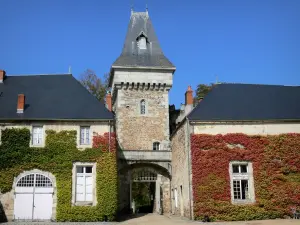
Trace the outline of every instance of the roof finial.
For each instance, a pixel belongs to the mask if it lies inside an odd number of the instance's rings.
[[[134,0],[132,0],[131,7],[131,15],[133,15],[134,11]]]
[[[69,68],[69,74],[72,74],[72,69],[70,65]]]
[[[146,0],[146,13],[148,16],[148,5]]]

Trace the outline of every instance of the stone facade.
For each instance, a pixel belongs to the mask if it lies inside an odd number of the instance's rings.
[[[189,171],[189,153],[190,155],[189,146],[188,125],[186,121],[185,123],[180,126],[175,132],[171,138],[172,158],[172,179],[171,186],[173,195],[172,198],[172,214],[178,215],[190,218],[190,187],[191,173],[188,177]],[[175,205],[175,189],[177,189],[177,208]]]
[[[76,121],[72,122],[54,121],[37,121],[35,122],[29,122],[7,123],[0,123],[0,137],[1,139],[1,130],[3,130],[7,128],[25,128],[29,129],[32,134],[32,127],[35,126],[43,126],[43,133],[44,131],[43,139],[43,143],[38,147],[45,147],[46,134],[46,130],[53,130],[57,132],[65,130],[76,130],[77,132],[77,146],[79,149],[90,148],[92,147],[92,140],[89,145],[80,145],[80,127],[83,126],[89,126],[90,128],[90,139],[91,141],[94,134],[97,134],[102,135],[107,132],[110,132],[110,126],[108,122],[104,122]],[[33,146],[32,145],[32,141],[30,141],[30,147],[35,147]],[[1,140],[0,139],[0,144],[1,144]]]
[[[169,143],[169,130],[168,91],[155,90],[125,89],[118,90],[118,102],[115,108],[116,118],[116,126],[119,144],[123,150],[152,150],[154,142],[160,142],[161,146],[161,150],[170,150]],[[146,103],[146,110],[145,114],[141,114],[140,109],[140,104],[143,99]]]
[[[300,123],[287,123],[289,122],[281,123],[258,123],[254,122],[250,123],[238,122],[236,123],[195,123],[193,126],[193,133],[198,134],[204,133],[205,134],[210,134],[214,135],[218,134],[237,133],[243,133],[249,135],[276,135],[284,133],[300,133]]]

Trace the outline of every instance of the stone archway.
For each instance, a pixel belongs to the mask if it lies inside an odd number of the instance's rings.
[[[132,204],[133,197],[132,194],[132,185],[136,182],[147,182],[152,183],[152,190],[154,188],[155,192],[153,198],[153,211],[160,214],[165,213],[169,213],[171,206],[170,183],[171,177],[170,172],[164,167],[158,164],[152,163],[134,163],[127,165],[123,167],[119,170],[119,175],[120,189],[119,196],[121,200],[121,204],[126,205],[132,210],[133,205]]]

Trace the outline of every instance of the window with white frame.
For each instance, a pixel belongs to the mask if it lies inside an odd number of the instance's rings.
[[[154,142],[153,145],[153,150],[160,150],[160,143],[158,142]]]
[[[91,165],[89,166],[76,166],[76,197],[75,201],[78,202],[92,202],[93,200],[93,166]]]
[[[244,162],[238,162],[234,163],[230,163],[230,167],[231,187],[232,201],[235,202],[253,202],[254,200],[254,191],[253,178],[252,163]]]
[[[146,103],[144,99],[142,101],[141,99],[140,106],[140,113],[143,114],[141,115],[146,114]]]
[[[80,144],[83,145],[89,145],[90,143],[90,127],[86,126],[82,127],[80,127]]]
[[[177,188],[175,188],[174,191],[175,205],[176,209],[178,206],[178,195]]]
[[[42,145],[43,143],[43,127],[41,126],[33,126],[32,129],[32,145]]]

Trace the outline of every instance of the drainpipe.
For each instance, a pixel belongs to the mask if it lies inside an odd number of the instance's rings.
[[[187,117],[186,116],[187,124],[187,138],[188,144],[187,142],[188,146],[188,174],[189,190],[189,199],[190,215],[190,219],[193,219],[192,216],[193,218],[192,209],[193,211],[192,206],[192,198],[191,181],[191,161],[190,156],[191,152],[190,145],[190,123]]]
[[[111,122],[110,119],[108,124],[109,126],[109,151],[110,153],[111,141]]]

